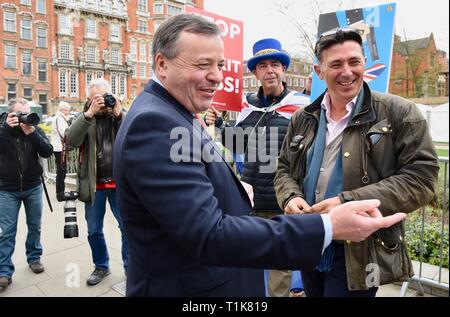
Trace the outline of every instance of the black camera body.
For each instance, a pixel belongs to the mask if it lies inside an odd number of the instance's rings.
[[[40,120],[39,115],[35,113],[31,113],[15,112],[15,116],[18,118],[21,123],[31,126],[35,126],[39,124]]]
[[[114,108],[116,104],[116,100],[114,96],[115,95],[113,95],[109,93],[105,93],[103,96],[104,102],[106,107],[109,108]]]

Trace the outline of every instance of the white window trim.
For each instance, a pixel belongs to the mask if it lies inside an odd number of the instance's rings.
[[[8,11],[4,11],[3,16],[3,28],[5,32],[12,32],[16,33],[17,31],[17,16],[16,12]],[[7,30],[7,21],[11,21],[12,20],[7,20],[6,17],[7,13],[11,13],[14,14],[14,30]]]
[[[36,3],[36,13],[41,14],[46,14],[46,3],[47,5],[46,1],[48,0],[37,0]],[[45,11],[38,11],[39,5],[38,5],[40,1],[42,1],[44,5],[43,10]]]

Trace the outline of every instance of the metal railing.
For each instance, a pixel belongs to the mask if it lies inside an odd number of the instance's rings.
[[[76,185],[77,177],[77,171],[78,149],[69,152],[69,157],[67,163],[67,172],[65,180],[65,184]],[[45,182],[50,183],[55,183],[56,179],[56,164],[54,155],[46,159],[43,159],[43,163],[44,177]]]
[[[438,185],[442,183],[443,187],[440,206],[437,207],[441,209],[441,241],[439,253],[439,270],[438,279],[436,280],[423,276],[423,272],[425,240],[425,227],[426,221],[425,214],[426,216],[425,207],[421,209],[421,232],[420,249],[419,268],[419,272],[414,275],[411,280],[403,283],[400,292],[400,297],[405,297],[410,284],[413,282],[417,284],[417,291],[420,296],[424,295],[423,285],[434,287],[448,291],[449,287],[448,281],[444,282],[442,279],[443,262],[445,254],[443,254],[444,243],[443,242],[445,224],[445,219],[446,211],[448,214],[448,177],[449,157],[439,157],[439,162],[444,166],[443,177],[438,180]]]

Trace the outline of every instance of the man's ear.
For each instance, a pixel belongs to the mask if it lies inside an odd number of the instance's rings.
[[[315,72],[322,81],[323,79],[323,78],[320,66],[319,64],[314,64],[314,70]]]
[[[163,54],[159,53],[158,53],[155,58],[155,71],[159,76],[161,78],[166,78],[167,76],[167,59]]]

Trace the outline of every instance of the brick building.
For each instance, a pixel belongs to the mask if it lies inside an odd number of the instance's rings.
[[[51,18],[53,14],[53,4],[48,0],[7,0],[0,5],[0,54],[3,58],[0,62],[0,104],[5,102],[9,99],[18,97],[40,102],[46,111],[51,92],[51,85],[50,64],[51,54],[50,49]]]
[[[110,81],[113,92],[129,104],[142,89],[150,77],[152,64],[151,48],[154,31],[169,16],[183,12],[185,5],[190,5],[203,9],[203,0],[34,0],[5,0],[0,6],[0,55],[5,57],[0,63],[0,104],[19,96],[43,105],[43,113],[53,113],[60,99],[66,101],[80,111],[86,99],[86,87],[92,79],[102,77]]]
[[[405,41],[401,41],[399,36],[395,36],[390,81],[389,92],[398,95],[409,98],[414,97],[448,96],[448,59],[445,51],[437,50],[433,33],[428,37],[414,40]]]

